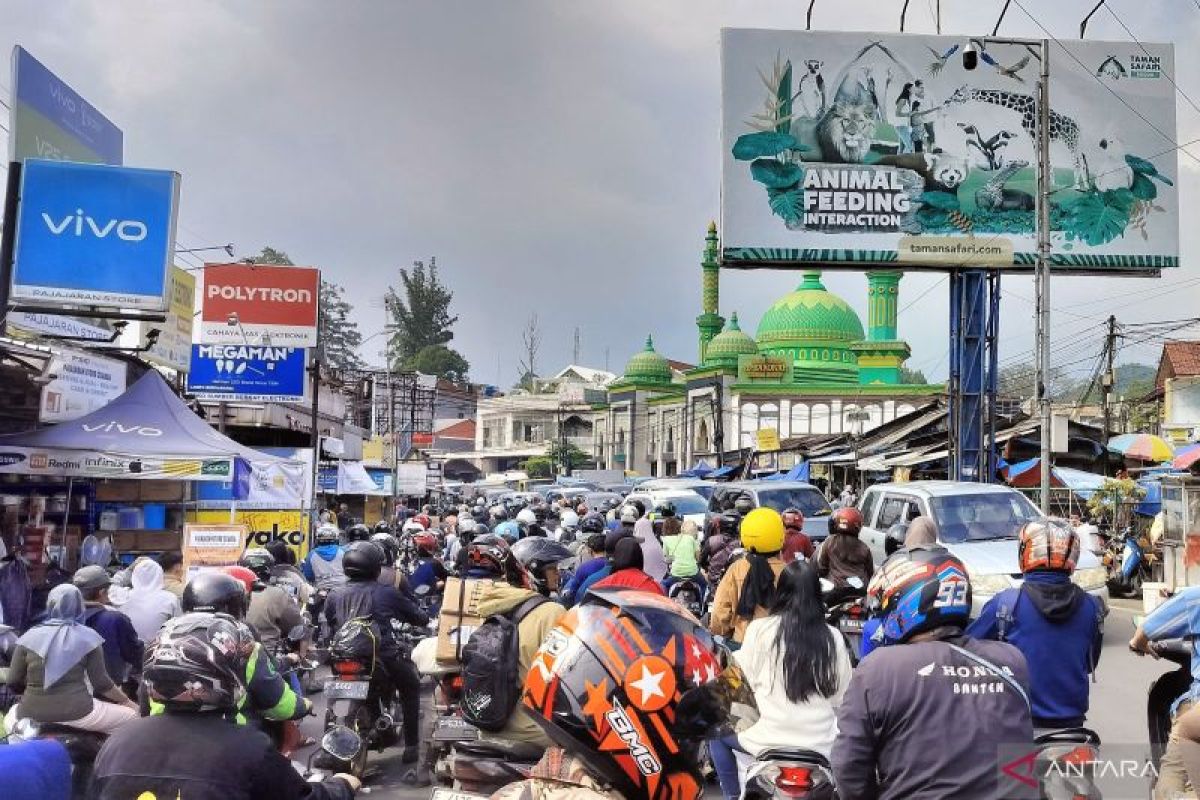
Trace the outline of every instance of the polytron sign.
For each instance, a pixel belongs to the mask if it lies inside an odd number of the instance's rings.
[[[263,265],[231,264],[218,265],[210,264],[205,266],[200,332],[200,341],[207,344],[263,345],[278,347],[315,347],[317,343],[317,325],[320,272],[316,268]]]

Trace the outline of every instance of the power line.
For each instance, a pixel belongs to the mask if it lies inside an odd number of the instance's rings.
[[[1111,6],[1106,3],[1105,8],[1141,50],[1145,55],[1150,56],[1149,52],[1112,8]],[[1191,105],[1193,109],[1200,113],[1200,108],[1176,82],[1172,76],[1164,72],[1162,74],[1174,88],[1177,93],[1182,97]]]

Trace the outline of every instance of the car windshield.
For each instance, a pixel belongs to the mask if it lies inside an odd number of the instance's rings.
[[[658,497],[655,504],[660,505],[665,502],[671,502],[675,507],[677,515],[703,514],[707,509],[707,501],[699,495],[689,493],[687,494],[669,495]]]
[[[930,498],[931,508],[937,524],[940,540],[947,543],[1015,538],[1024,524],[1040,517],[1035,507],[1018,492],[992,493],[952,495]]]
[[[697,485],[688,487],[690,491],[694,491],[699,495],[706,500],[710,498],[716,488],[715,485],[706,484],[704,485]]]
[[[761,490],[757,491],[758,499],[758,505],[772,508],[781,513],[790,508],[797,508],[807,517],[829,515],[832,511],[824,496],[815,488],[780,488],[782,489]]]

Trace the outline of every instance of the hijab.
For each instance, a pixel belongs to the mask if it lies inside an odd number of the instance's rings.
[[[661,544],[653,529],[653,522],[644,516],[634,526],[634,537],[640,542],[643,555],[644,566],[643,570],[655,581],[661,582],[667,574],[668,568]]]
[[[155,560],[144,558],[132,567],[131,574],[131,584],[130,599],[154,593],[163,589],[164,581],[164,573],[162,568]]]
[[[104,641],[100,634],[83,624],[85,606],[82,594],[74,585],[69,583],[56,586],[48,595],[45,621],[31,629],[18,639],[18,644],[35,653],[44,660],[44,688],[49,688]]]
[[[911,521],[906,532],[904,542],[904,549],[911,549],[919,547],[934,547],[937,543],[937,532],[932,520],[920,515]]]
[[[640,543],[633,537],[626,537],[617,542],[611,560],[611,574],[624,569],[643,569],[644,563],[643,553]]]

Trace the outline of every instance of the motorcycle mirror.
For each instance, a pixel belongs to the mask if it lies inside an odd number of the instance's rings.
[[[847,584],[853,588],[857,589],[861,589],[864,585],[862,579],[858,576],[851,576],[847,578]]]
[[[822,594],[828,594],[835,589],[835,584],[827,578],[820,578],[820,587]]]
[[[320,743],[321,749],[340,761],[349,761],[357,755],[362,746],[362,741],[359,735],[347,727],[338,725],[332,728],[324,734]]]

